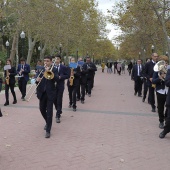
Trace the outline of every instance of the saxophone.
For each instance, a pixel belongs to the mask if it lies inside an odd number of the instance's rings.
[[[9,85],[9,78],[10,80],[9,76],[9,72],[10,71],[6,70],[6,76],[5,80],[7,85]]]
[[[73,86],[74,76],[73,68],[71,68],[70,79],[69,78],[70,84],[70,86]]]

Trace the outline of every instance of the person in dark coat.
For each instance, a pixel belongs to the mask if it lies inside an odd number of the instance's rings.
[[[63,95],[65,87],[65,80],[69,78],[70,74],[69,76],[69,71],[67,67],[66,66],[61,64],[61,57],[58,53],[56,56],[55,67],[56,68],[58,73],[58,77],[56,85],[56,96],[54,102],[55,107],[56,111],[56,123],[60,123],[60,118],[62,113],[62,109]]]
[[[38,74],[37,75],[36,81],[38,85],[37,90],[37,97],[39,100],[39,108],[43,118],[44,118],[46,124],[44,128],[44,130],[46,130],[45,138],[50,138],[51,132],[52,123],[53,111],[53,103],[55,99],[56,91],[55,84],[58,79],[58,75],[57,70],[54,66],[53,68],[52,59],[52,57],[50,56],[46,56],[44,59],[44,66],[45,66],[43,74],[42,74],[38,77],[37,78]],[[46,79],[44,76],[44,72],[50,70],[53,72],[54,76],[54,78],[50,79]]]
[[[6,100],[4,106],[10,105],[9,104],[9,89],[10,89],[13,96],[13,104],[16,104],[17,103],[16,94],[14,90],[16,80],[15,82],[15,76],[17,75],[16,68],[12,66],[12,63],[10,59],[7,59],[6,62],[7,66],[10,66],[10,69],[4,70],[4,75],[6,79],[7,77],[8,81],[5,80],[5,98]],[[8,73],[9,77],[7,75]]]
[[[17,70],[17,74],[19,74],[19,76],[22,76],[18,78],[18,83],[19,89],[22,95],[21,99],[24,101],[25,101],[26,91],[27,82],[29,81],[30,65],[26,64],[25,59],[23,58],[20,59],[21,64],[19,64]]]
[[[69,78],[67,83],[69,94],[69,108],[73,107],[73,111],[76,111],[77,106],[76,103],[76,96],[78,89],[80,81],[80,66],[77,66],[77,68],[70,68],[70,78]],[[75,58],[71,58],[71,63],[75,63]]]
[[[145,68],[144,76],[147,78],[147,84],[149,88],[149,98],[150,104],[152,108],[152,112],[156,112],[155,99],[155,93],[154,95],[155,88],[154,84],[152,82],[153,75],[154,71],[153,69],[155,65],[158,60],[158,55],[157,53],[153,53],[152,56],[152,60],[150,62],[146,63]]]
[[[129,76],[131,76],[131,72],[133,67],[133,65],[131,61],[128,65],[128,68],[127,69],[129,73]]]
[[[166,100],[167,115],[166,121],[165,119],[165,124],[164,129],[159,135],[160,138],[164,138],[166,135],[166,134],[170,132],[170,88],[169,90],[170,86],[170,66],[168,66],[168,69],[165,80],[165,84],[168,88],[168,92]]]
[[[165,104],[168,90],[168,87],[165,86],[165,78],[166,72],[165,74],[164,70],[162,70],[158,72],[154,72],[153,76],[152,83],[156,85],[156,89],[157,103],[158,112],[159,120],[160,124],[159,122],[159,128],[162,129],[164,128],[164,122],[167,116],[167,109],[163,109],[165,108]],[[167,66],[168,62],[168,57],[163,55],[159,57],[160,62],[162,60],[166,62],[165,67]]]
[[[133,66],[132,75],[132,80],[134,80],[135,93],[134,94],[135,96],[138,92],[138,96],[141,97],[142,90],[143,76],[144,66],[143,66],[141,61],[140,58],[137,62],[137,64]]]

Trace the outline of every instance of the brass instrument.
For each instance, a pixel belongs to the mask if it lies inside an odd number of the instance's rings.
[[[74,77],[74,73],[73,68],[71,68],[70,79],[69,78],[70,84],[70,86],[73,86]]]
[[[6,71],[6,75],[5,80],[7,85],[9,85],[9,79],[10,79],[9,75],[9,71],[7,69]]]
[[[165,78],[167,71],[166,62],[163,60],[162,60],[157,63],[155,65],[153,69],[155,72],[158,72],[158,76],[163,82],[165,79]],[[156,84],[152,84],[152,87],[155,88],[156,88]],[[163,73],[164,77],[161,76]]]

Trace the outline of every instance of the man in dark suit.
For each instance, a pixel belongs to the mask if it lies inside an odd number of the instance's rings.
[[[38,74],[40,73],[37,73],[36,78],[37,76],[36,82],[38,83],[37,92],[37,97],[40,101],[39,104],[39,108],[42,115],[45,120],[46,124],[44,128],[44,130],[46,130],[45,138],[50,138],[50,134],[52,125],[53,109],[53,103],[55,98],[56,92],[55,84],[58,79],[58,75],[57,71],[55,67],[53,67],[52,62],[52,57],[50,56],[46,56],[44,59],[44,66],[45,64],[44,72],[48,70],[53,69],[51,70],[54,74],[54,78],[52,79],[46,79],[42,73],[38,78]]]
[[[88,74],[87,65],[86,64],[82,64],[84,65],[80,66],[80,84],[77,91],[77,99],[82,101],[80,102],[83,104],[84,104],[85,96],[85,89],[87,81],[87,72]],[[79,58],[79,61],[83,61],[83,59],[81,58]],[[81,87],[81,91],[80,89]]]
[[[139,59],[138,58],[137,64],[133,66],[132,75],[132,80],[134,80],[135,93],[134,94],[135,96],[138,92],[138,96],[141,97],[142,90],[142,86],[143,80],[142,82],[143,76],[144,66],[142,65],[142,61]]]
[[[95,71],[97,71],[97,69],[95,64],[91,62],[91,58],[89,57],[86,58],[86,63],[85,64],[87,67],[88,72],[87,75],[87,79],[86,92],[87,92],[89,97],[91,97],[91,91],[93,86],[94,76]]]
[[[167,119],[166,117],[164,129],[159,135],[160,138],[164,138],[166,135],[166,134],[170,132],[170,69],[168,69],[168,71],[166,75],[165,81],[165,85],[168,87],[169,87],[167,96],[166,101],[167,115]]]
[[[9,105],[9,87],[13,96],[13,104],[16,104],[17,102],[16,95],[14,90],[15,84],[15,76],[17,75],[16,68],[12,66],[11,60],[9,59],[8,58],[6,62],[7,66],[10,66],[10,69],[4,71],[4,74],[5,78],[9,81],[5,81],[5,95],[6,101],[4,105],[5,106]]]
[[[155,96],[154,91],[155,89],[152,83],[152,79],[154,71],[153,69],[155,65],[158,60],[158,55],[157,53],[153,53],[152,56],[152,60],[150,62],[146,63],[145,68],[145,70],[144,74],[147,79],[147,83],[149,88],[149,99],[148,99],[150,103],[152,108],[152,112],[156,112],[155,100]]]
[[[56,110],[56,123],[60,123],[60,119],[62,112],[62,108],[63,94],[65,86],[65,80],[69,78],[70,77],[68,68],[65,66],[61,64],[60,65],[61,60],[61,56],[59,55],[56,56],[56,61],[55,66],[57,70],[58,74],[58,78],[56,86],[56,95],[54,103]]]
[[[18,78],[18,81],[19,89],[22,95],[21,99],[24,101],[25,101],[26,91],[26,86],[28,81],[29,81],[30,65],[26,64],[25,59],[23,58],[20,59],[21,64],[18,65],[17,72],[21,77]]]

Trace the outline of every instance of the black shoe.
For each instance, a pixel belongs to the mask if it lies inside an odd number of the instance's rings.
[[[138,95],[138,97],[142,97],[142,95]]]
[[[145,102],[145,98],[144,99],[143,97],[142,102]]]
[[[159,138],[164,138],[165,137],[167,133],[163,130],[159,135]]]
[[[134,94],[136,97],[137,92],[135,92]]]
[[[44,128],[45,131],[47,129],[47,125],[45,125]]]
[[[91,94],[88,94],[89,97],[91,97]]]
[[[156,112],[156,109],[154,108],[153,107],[151,111],[153,112]]]
[[[47,132],[46,131],[45,138],[50,138],[50,134],[51,133]]]
[[[76,112],[76,108],[73,108],[73,111]]]
[[[161,129],[164,129],[164,123],[162,121],[159,125],[160,130]]]
[[[4,106],[10,105],[9,104],[9,102],[5,102]]]
[[[77,97],[76,101],[80,101],[79,97],[78,99]]]
[[[14,99],[13,104],[16,104],[17,102],[17,100],[15,100]]]
[[[22,101],[26,101],[26,100],[23,96]]]
[[[60,118],[56,118],[56,123],[60,123]]]
[[[67,106],[70,108],[73,106],[71,105]]]
[[[81,103],[84,104],[84,102],[85,101],[81,100]]]

